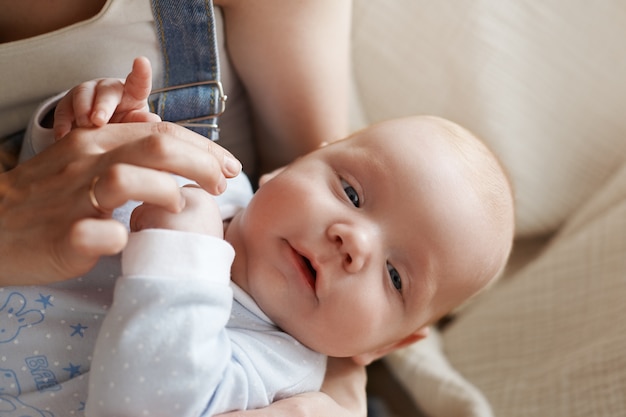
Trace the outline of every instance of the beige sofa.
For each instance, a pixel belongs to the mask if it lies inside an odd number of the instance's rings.
[[[452,323],[433,337],[386,358],[386,363],[422,411],[429,416],[626,416],[626,4],[621,0],[595,2],[552,0],[546,2],[387,0],[356,0],[354,8],[353,45],[355,84],[354,126],[407,114],[436,114],[456,120],[482,137],[500,157],[509,171],[517,193],[517,239],[510,265],[496,286],[458,313]]]

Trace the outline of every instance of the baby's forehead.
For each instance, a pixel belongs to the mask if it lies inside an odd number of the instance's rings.
[[[388,121],[373,125],[359,132],[351,137],[352,146],[362,149],[366,152],[390,152],[396,157],[402,156],[435,155],[440,158],[453,158],[457,156],[458,144],[463,143],[465,147],[472,147],[477,145],[477,140],[458,125],[435,118],[418,117],[420,118],[405,118]]]

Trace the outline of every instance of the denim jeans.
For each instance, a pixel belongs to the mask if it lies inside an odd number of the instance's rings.
[[[152,8],[156,24],[157,34],[162,47],[164,75],[163,88],[153,92],[149,100],[151,109],[164,120],[178,123],[214,140],[218,137],[217,117],[224,111],[225,98],[220,81],[219,61],[216,36],[213,5],[211,0],[152,0]]]

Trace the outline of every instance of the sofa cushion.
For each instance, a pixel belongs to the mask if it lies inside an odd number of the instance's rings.
[[[626,357],[623,352],[626,345],[626,302],[626,163],[623,169],[596,192],[589,202],[580,208],[560,232],[536,258],[512,276],[501,282],[467,310],[443,334],[444,350],[452,366],[482,391],[493,407],[494,415],[503,416],[545,415],[570,417],[575,416],[620,415],[626,408]]]
[[[501,158],[510,172],[516,191],[518,237],[552,232],[614,172],[626,150],[626,80],[626,57],[622,43],[626,36],[626,11],[619,0],[596,3],[575,2],[437,2],[422,0],[356,0],[354,7],[353,39],[354,69],[357,86],[367,120],[373,121],[411,114],[437,114],[461,123],[483,138]]]

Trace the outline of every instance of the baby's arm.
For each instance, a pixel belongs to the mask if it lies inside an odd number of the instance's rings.
[[[122,254],[122,275],[116,283],[113,303],[100,330],[93,356],[86,413],[87,417],[105,417],[113,415],[136,416],[148,412],[152,415],[200,416],[208,404],[230,362],[229,342],[224,329],[230,316],[232,297],[230,286],[230,268],[234,255],[233,249],[223,238],[223,228],[218,206],[213,197],[197,186],[185,186],[180,190],[185,202],[181,213],[172,213],[153,205],[144,204],[135,209],[131,218],[131,233],[128,244]]]
[[[152,88],[152,72],[149,60],[143,57],[139,57],[134,60],[132,69],[126,80],[111,78],[105,78],[93,80],[82,83],[70,90],[57,106],[54,119],[54,130],[55,138],[59,139],[65,135],[74,127],[98,127],[110,122],[141,122],[160,121],[159,116],[149,112],[147,100]]]
[[[220,383],[225,369],[230,363],[229,341],[223,329],[230,317],[232,298],[230,283],[230,268],[234,255],[233,249],[224,240],[200,234],[175,232],[161,229],[150,229],[131,234],[122,256],[122,275],[116,283],[113,303],[103,322],[95,347],[89,378],[89,387],[86,416],[93,417],[157,415],[166,416],[200,416]]]

